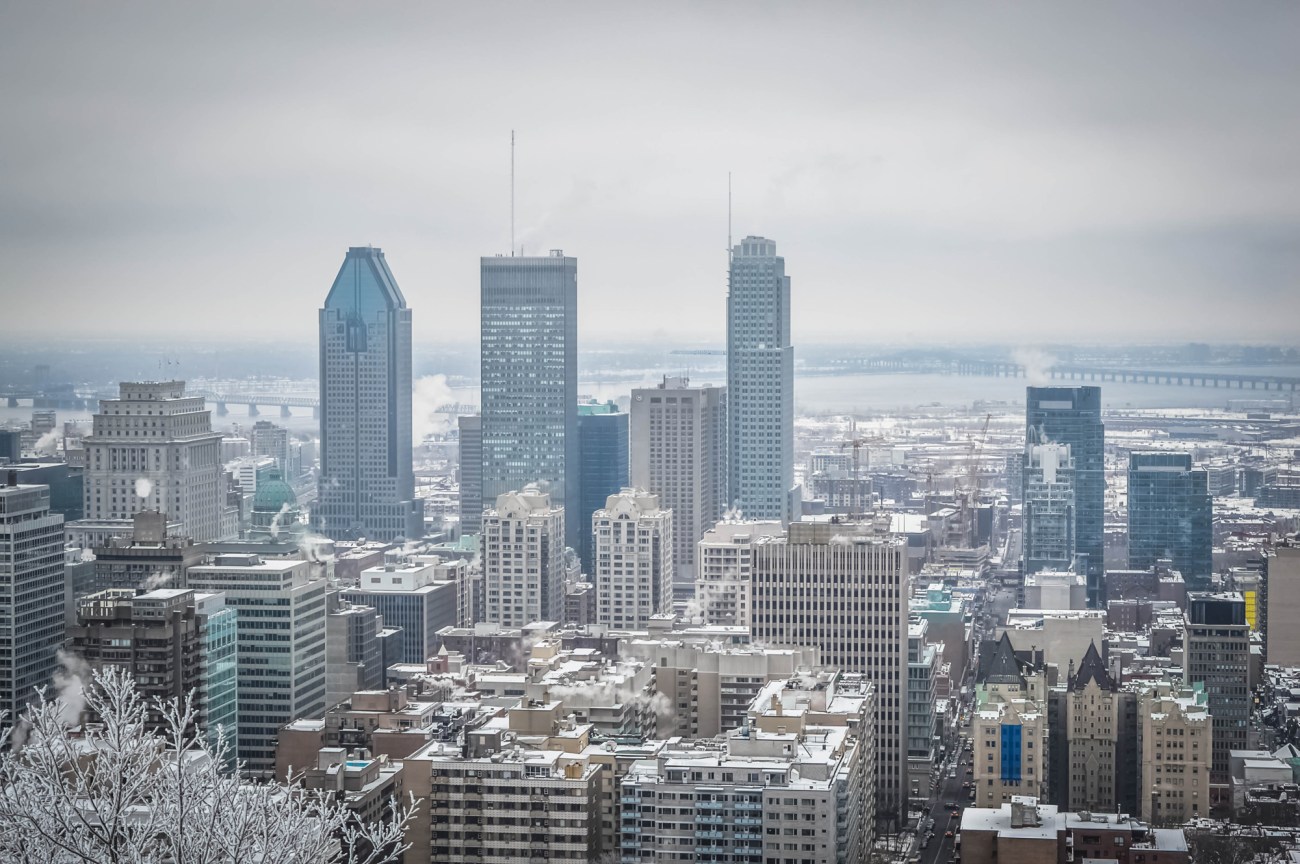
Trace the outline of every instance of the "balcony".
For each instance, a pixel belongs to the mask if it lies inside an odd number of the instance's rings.
[[[698,839],[719,840],[723,838],[723,832],[716,830],[704,830],[698,829],[694,832],[694,836]]]
[[[760,818],[745,816],[739,816],[734,819],[734,821],[737,825],[752,826],[762,826],[762,819]]]
[[[757,801],[737,800],[734,804],[735,810],[761,811],[763,806],[761,802]]]
[[[721,815],[703,814],[697,814],[694,821],[698,824],[722,824],[724,820]]]
[[[696,802],[697,809],[720,810],[724,808],[724,802],[718,801],[701,800]]]

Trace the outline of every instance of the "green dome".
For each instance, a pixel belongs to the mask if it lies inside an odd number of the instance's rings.
[[[253,501],[253,512],[277,513],[286,506],[291,509],[296,508],[298,504],[297,498],[291,486],[283,480],[281,474],[273,471],[269,473],[267,477],[258,484]]]

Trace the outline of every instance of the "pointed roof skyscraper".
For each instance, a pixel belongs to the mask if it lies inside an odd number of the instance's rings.
[[[1017,658],[1008,634],[1004,631],[998,643],[993,656],[979,684],[1005,684],[1027,686],[1027,682],[1021,670],[1023,663]]]
[[[1076,673],[1069,680],[1069,691],[1075,691],[1083,689],[1090,680],[1095,680],[1101,690],[1115,691],[1119,688],[1107,670],[1106,665],[1096,647],[1095,642],[1091,642]]]

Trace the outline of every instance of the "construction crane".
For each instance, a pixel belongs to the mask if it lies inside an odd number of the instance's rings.
[[[860,484],[860,448],[864,445],[888,443],[887,439],[877,436],[870,437],[856,437],[843,441],[840,445],[841,450],[852,446],[851,492],[850,519],[857,519],[864,515],[861,505]]]
[[[975,532],[973,528],[974,509],[978,502],[980,484],[979,479],[979,470],[982,453],[987,436],[991,417],[991,412],[985,417],[979,437],[971,442],[966,468],[967,487],[961,498],[963,532],[967,534],[970,544],[974,547]]]

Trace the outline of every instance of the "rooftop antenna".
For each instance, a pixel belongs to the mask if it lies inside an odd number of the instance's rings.
[[[515,253],[515,133],[513,129],[511,132],[511,164],[510,184],[511,206],[511,256],[513,257]]]

